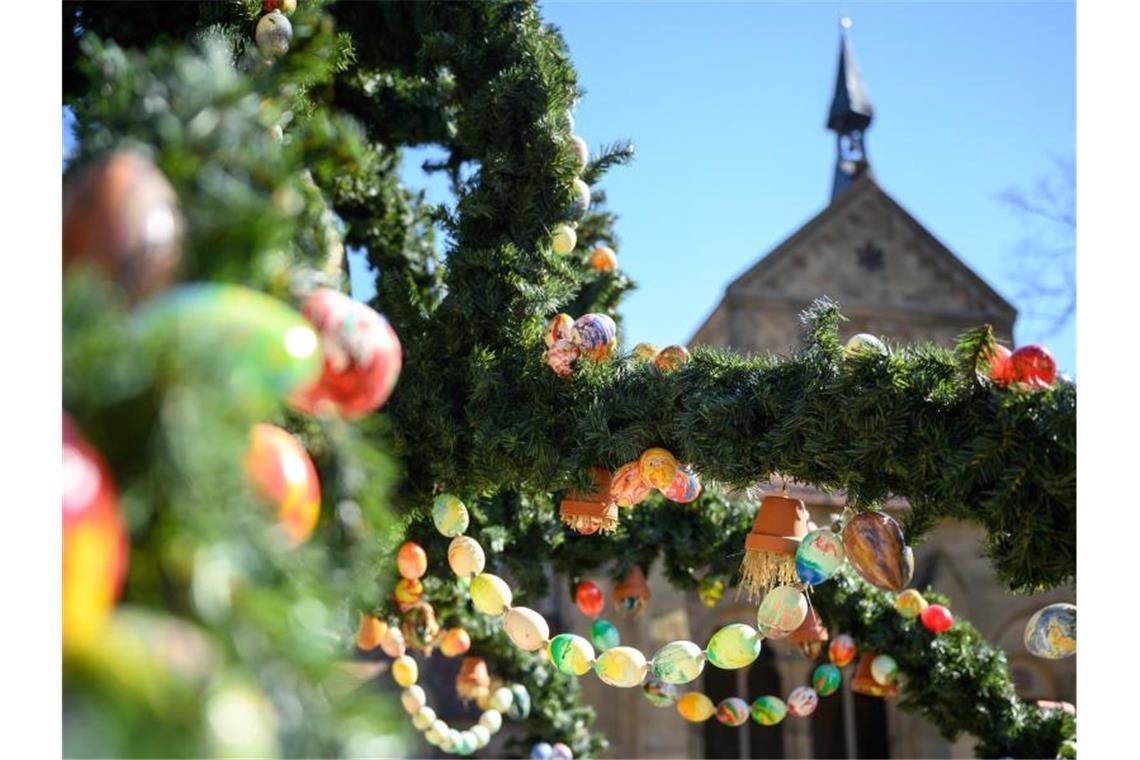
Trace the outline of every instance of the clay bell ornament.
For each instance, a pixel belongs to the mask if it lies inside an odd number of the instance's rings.
[[[75,266],[88,266],[99,270],[119,285],[133,302],[161,290],[173,281],[182,256],[181,244],[185,225],[174,189],[165,176],[148,158],[134,151],[117,151],[69,176],[63,188],[62,257],[65,272]]]
[[[897,682],[882,684],[875,680],[872,674],[872,664],[877,656],[876,652],[864,652],[859,661],[855,677],[852,682],[852,690],[856,693],[876,697],[896,696],[899,690]]]
[[[802,501],[782,495],[766,495],[763,499],[754,521],[753,527],[745,542],[745,555],[741,565],[741,587],[747,591],[750,597],[779,585],[796,585],[799,581],[795,566],[795,554],[801,540],[809,531],[808,513]]]
[[[788,642],[797,646],[805,657],[811,660],[818,658],[829,638],[828,632],[815,608],[811,607],[802,624],[788,636]]]
[[[480,657],[469,657],[464,658],[461,663],[460,670],[456,678],[455,688],[458,695],[465,700],[478,700],[490,695],[491,689],[491,679],[485,661]]]
[[[642,612],[651,597],[651,591],[643,571],[638,565],[634,565],[619,582],[614,585],[613,596],[615,609],[631,614],[636,615]]]
[[[913,551],[905,543],[902,529],[894,519],[882,512],[864,512],[854,516],[843,526],[843,546],[848,561],[867,582],[881,589],[898,592],[904,589],[913,576],[914,566]]]
[[[599,531],[606,532],[612,531],[616,528],[618,519],[618,507],[610,495],[611,477],[608,471],[602,468],[593,468],[595,487],[594,491],[584,494],[575,490],[568,491],[562,500],[559,509],[561,521],[573,530],[584,535],[589,535]]]

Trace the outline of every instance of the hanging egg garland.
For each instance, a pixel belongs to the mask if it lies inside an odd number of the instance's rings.
[[[423,548],[414,542],[407,541],[399,547],[397,554],[397,566],[401,577],[405,579],[416,580],[420,578],[426,573],[428,561],[427,555]]]
[[[489,573],[483,573],[473,578],[470,585],[469,594],[472,602],[476,609],[484,614],[495,616],[501,615],[511,604],[513,596],[509,586],[499,577]]]
[[[1024,643],[1026,650],[1037,657],[1053,660],[1068,658],[1076,654],[1077,627],[1076,606],[1072,604],[1058,603],[1046,606],[1034,613],[1027,623],[1024,634]]]
[[[397,658],[403,656],[406,651],[406,644],[404,636],[401,630],[397,627],[393,626],[389,626],[382,634],[380,640],[380,647],[385,654],[392,658]]]
[[[603,652],[609,649],[620,645],[620,633],[613,623],[603,618],[597,618],[591,625],[591,632],[590,637],[594,646],[599,652]]]
[[[759,697],[753,701],[750,710],[752,719],[758,724],[764,726],[772,726],[781,722],[785,717],[788,711],[786,703],[778,697],[768,695]]]
[[[589,185],[579,178],[574,178],[572,185],[572,191],[573,195],[571,203],[567,213],[571,219],[578,220],[584,216],[591,202],[591,193]]]
[[[401,687],[408,687],[414,684],[418,678],[418,667],[415,660],[406,654],[394,660],[391,667],[393,678]]]
[[[760,653],[762,645],[762,639],[755,629],[745,624],[733,623],[725,626],[716,631],[710,639],[706,648],[706,655],[709,663],[721,669],[739,669],[747,666],[756,660]]]
[[[554,229],[551,235],[551,242],[554,253],[561,255],[565,255],[573,251],[577,244],[577,235],[575,230],[568,224],[559,224]]]
[[[840,669],[836,665],[829,663],[822,663],[814,671],[812,677],[812,685],[819,696],[828,696],[837,691],[841,684],[842,676]]]
[[[845,667],[853,661],[856,654],[856,646],[854,640],[850,635],[845,634],[841,634],[831,641],[828,648],[828,655],[832,664],[839,668]]]
[[[444,633],[439,644],[440,650],[445,657],[451,658],[460,656],[467,653],[471,646],[471,640],[469,634],[462,628],[451,628]]]
[[[260,423],[253,426],[250,433],[250,446],[244,461],[246,471],[257,494],[263,499],[276,507],[278,521],[292,546],[296,546],[308,539],[317,524],[320,511],[320,487],[315,466],[300,442],[287,431],[269,424]]]
[[[707,720],[715,714],[716,708],[710,699],[704,694],[697,692],[688,692],[680,697],[676,703],[677,712],[686,720],[690,722],[702,722]]]
[[[715,717],[721,724],[732,727],[738,727],[749,721],[750,711],[749,704],[743,699],[736,697],[730,697],[723,700],[717,705]]]
[[[808,717],[817,709],[819,699],[818,695],[813,688],[806,686],[799,686],[792,690],[787,699],[787,712],[794,717]]]
[[[902,591],[913,575],[913,554],[905,542],[901,528],[893,518],[883,512],[863,512],[852,517],[843,528],[843,544],[847,559],[863,579],[880,589],[891,591]]]
[[[277,58],[286,54],[289,50],[293,35],[292,25],[286,16],[279,11],[275,10],[262,16],[257,23],[255,31],[255,41],[262,54],[270,58]]]
[[[594,649],[586,639],[573,634],[559,634],[549,641],[547,648],[551,663],[561,672],[570,675],[581,676],[590,670],[595,659]]]
[[[936,634],[944,632],[950,629],[953,624],[953,616],[949,609],[942,605],[938,604],[930,604],[920,614],[920,619],[924,627],[929,631]]]
[[[580,612],[587,617],[594,618],[599,616],[604,609],[605,603],[603,591],[593,582],[585,580],[578,583],[575,588],[575,603]]]
[[[427,699],[423,688],[416,684],[414,684],[404,689],[401,695],[401,704],[407,713],[414,716],[421,712],[426,705]],[[433,719],[429,724],[435,720]]]
[[[506,610],[503,620],[504,629],[513,643],[521,649],[530,652],[536,651],[544,647],[549,638],[549,627],[544,617],[534,610],[524,607],[512,607]]]
[[[679,640],[665,644],[653,655],[652,662],[653,676],[668,684],[684,684],[696,680],[703,671],[706,659],[705,652],[696,643],[686,640]]]
[[[607,649],[599,655],[594,665],[594,670],[600,680],[609,685],[621,688],[630,688],[640,685],[647,675],[648,665],[644,655],[637,649],[625,646],[618,646]]]
[[[774,588],[765,595],[761,602],[757,611],[757,621],[762,626],[788,632],[794,631],[803,623],[808,613],[808,603],[804,594],[794,587],[785,585]]]
[[[797,574],[804,583],[812,586],[817,585],[831,578],[844,563],[845,557],[842,539],[831,529],[817,529],[804,536],[796,550],[795,557],[795,566]]]
[[[882,686],[890,686],[896,683],[898,675],[898,666],[896,661],[890,655],[884,654],[878,654],[871,660],[870,669],[871,676],[876,683]]]
[[[914,589],[908,589],[899,593],[895,601],[895,606],[900,615],[908,619],[918,618],[929,605],[921,593]]]
[[[435,498],[432,508],[432,518],[437,531],[446,537],[454,537],[465,533],[468,528],[470,519],[467,508],[463,502],[454,495],[444,493]]]

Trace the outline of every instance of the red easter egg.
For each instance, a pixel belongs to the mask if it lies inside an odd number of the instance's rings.
[[[277,508],[278,519],[293,545],[298,545],[308,538],[316,525],[320,511],[320,486],[314,464],[302,445],[294,436],[279,427],[264,423],[254,425],[251,430],[251,446],[245,458],[246,470],[258,495]]]
[[[90,642],[103,624],[122,588],[128,560],[128,536],[119,508],[117,491],[103,458],[79,433],[71,419],[63,413],[63,454],[62,481],[63,541],[62,606],[63,646],[69,648]]]
[[[1056,363],[1048,350],[1041,346],[1034,344],[1030,344],[1019,348],[1011,354],[1010,361],[1013,379],[1032,387],[1043,388],[1047,387],[1053,383],[1056,377]]]
[[[419,579],[426,573],[428,558],[423,548],[414,542],[408,540],[398,549],[397,560],[398,569],[402,578],[413,580]]]
[[[994,352],[986,355],[985,358],[989,366],[989,374],[992,380],[1002,385],[1005,385],[1014,380],[1013,369],[1010,359],[1011,353],[1009,348],[998,344],[995,348]]]
[[[575,602],[579,610],[585,615],[592,618],[597,617],[604,608],[604,593],[597,585],[590,581],[582,581],[575,588]]]
[[[397,381],[402,365],[402,352],[398,337],[385,318],[367,305],[333,289],[321,288],[308,295],[301,311],[320,336],[323,356],[322,374],[315,384],[304,388],[291,399],[291,404],[300,411],[311,414],[320,411],[331,411],[347,419],[356,419],[382,406],[389,397]]]
[[[924,627],[930,631],[937,634],[947,630],[953,625],[953,616],[949,609],[942,605],[936,604],[931,604],[922,611],[921,616],[921,621]]]

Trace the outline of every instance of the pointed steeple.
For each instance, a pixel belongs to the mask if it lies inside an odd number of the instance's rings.
[[[841,33],[839,61],[835,89],[827,120],[827,128],[837,134],[837,158],[832,193],[833,201],[860,176],[870,171],[865,146],[865,133],[873,119],[873,110],[859,73],[847,31],[851,26],[851,18],[843,17],[840,21]]]

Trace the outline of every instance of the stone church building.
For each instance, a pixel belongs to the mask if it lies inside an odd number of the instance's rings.
[[[949,346],[963,330],[988,322],[1003,341],[1011,338],[1017,311],[883,189],[871,169],[865,142],[874,114],[844,31],[841,41],[835,90],[826,125],[837,137],[837,160],[829,205],[735,280],[690,341],[694,344],[725,346],[747,353],[789,353],[798,342],[800,312],[819,296],[835,298],[847,319],[840,338],[865,331],[899,343],[927,341]],[[843,691],[821,700],[817,712],[808,719],[787,718],[775,727],[726,728],[713,719],[703,724],[687,724],[673,710],[653,707],[637,689],[612,689],[591,678],[581,678],[585,702],[598,709],[597,727],[611,740],[610,757],[709,758],[973,757],[971,737],[948,743],[929,722],[896,708],[898,698],[883,700],[850,693],[854,664],[845,670]],[[1028,655],[1021,639],[1029,615],[1050,602],[1074,602],[1074,587],[1034,596],[1012,595],[997,581],[983,552],[983,531],[969,523],[943,523],[915,548],[916,572],[912,587],[931,585],[951,598],[953,612],[971,621],[989,641],[1005,649],[1020,697],[1075,702],[1076,674],[1075,660],[1047,661]],[[620,627],[622,642],[648,653],[678,637],[704,643],[717,628],[730,622],[755,623],[755,604],[733,602],[736,593],[728,589],[720,603],[709,609],[692,594],[675,592],[656,570],[649,578],[653,595],[645,614],[634,620],[606,613]],[[715,703],[728,696],[787,695],[793,687],[808,683],[813,664],[785,641],[766,641],[761,657],[752,667],[735,672],[709,668],[690,688],[704,691]],[[843,510],[844,496],[799,487],[791,494],[805,501],[816,525],[827,525]],[[589,636],[588,622],[573,607],[572,599],[560,598],[552,605],[558,628]],[[904,500],[886,505],[898,513],[908,509]]]

